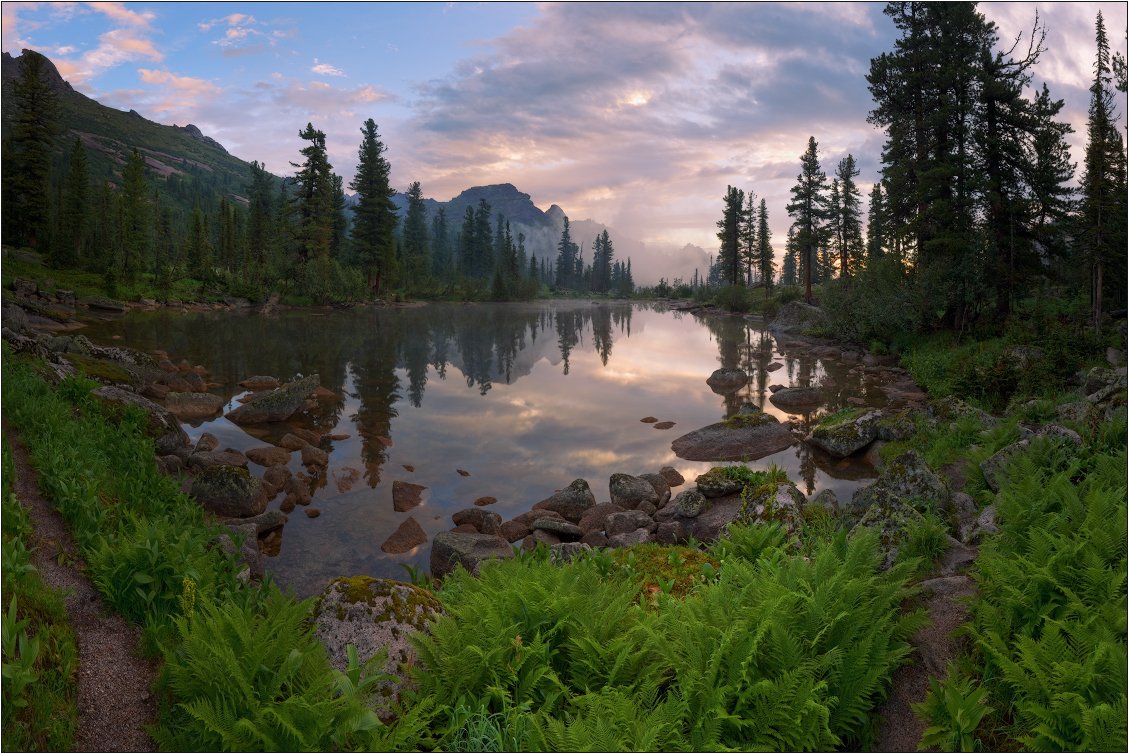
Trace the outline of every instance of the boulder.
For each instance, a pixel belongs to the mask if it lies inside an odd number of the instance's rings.
[[[104,403],[120,406],[136,406],[147,414],[145,434],[153,440],[157,455],[165,455],[174,454],[187,446],[188,438],[178,421],[168,410],[137,394],[119,387],[103,386],[92,391],[91,396]]]
[[[659,473],[665,480],[671,488],[677,487],[685,483],[683,475],[671,466],[665,466],[660,469]]]
[[[623,533],[608,537],[608,546],[616,548],[627,547],[635,545],[644,544],[652,540],[650,532],[645,528],[640,528],[631,532]]]
[[[901,546],[906,540],[911,530],[924,522],[924,518],[920,512],[887,489],[878,487],[871,498],[871,503],[851,531],[851,536],[868,529],[878,531],[880,547],[884,555],[883,569],[889,568],[895,561]]]
[[[546,532],[557,536],[562,542],[579,541],[585,532],[577,525],[558,518],[546,517],[536,519],[532,524],[533,532],[540,531]]]
[[[675,523],[681,521],[685,527],[689,529],[688,534],[703,542],[714,542],[726,530],[731,523],[739,519],[745,506],[738,494],[726,497],[714,499],[698,516],[691,519],[674,518]]]
[[[792,301],[782,306],[776,317],[769,326],[769,330],[775,332],[800,332],[824,326],[828,323],[828,315],[820,308],[805,303],[801,301]]]
[[[987,485],[992,492],[998,492],[1003,480],[1004,470],[1011,460],[1028,448],[1033,438],[1029,436],[1001,449],[980,464],[980,469],[985,479]],[[1046,437],[1078,446],[1082,446],[1082,438],[1078,433],[1070,429],[1054,424],[1048,424],[1041,428],[1035,433],[1035,437]]]
[[[833,515],[837,515],[840,508],[840,504],[836,494],[831,488],[824,488],[810,500],[809,505],[813,507],[824,509]]]
[[[249,583],[252,579],[261,580],[265,573],[262,555],[258,545],[258,539],[252,526],[237,525],[226,527],[228,533],[219,535],[211,540],[208,547],[216,547],[236,561],[237,567],[241,565],[235,577],[243,583]],[[236,545],[236,539],[241,540],[241,545]]]
[[[292,433],[285,433],[279,441],[279,445],[286,450],[293,451],[300,450],[310,443]]]
[[[744,486],[744,482],[729,476],[725,471],[726,467],[713,467],[707,472],[698,476],[695,483],[698,493],[707,498],[717,498],[740,493]],[[686,493],[680,493],[679,498],[683,498]]]
[[[278,511],[268,510],[261,514],[246,518],[234,519],[233,523],[240,527],[249,527],[256,537],[260,537],[282,528],[288,521],[287,516]]]
[[[240,386],[253,391],[258,391],[278,388],[280,384],[279,380],[272,376],[253,376],[238,383]]]
[[[646,502],[654,505],[658,504],[659,497],[653,485],[645,479],[622,473],[615,473],[610,476],[609,489],[612,503],[627,509],[635,509],[642,503]]]
[[[219,466],[232,466],[246,468],[248,462],[246,457],[238,451],[229,448],[224,450],[195,452],[187,457],[187,467],[191,470],[195,470]]]
[[[550,546],[550,560],[554,563],[563,563],[572,561],[574,558],[586,552],[590,552],[592,548],[587,544],[579,542],[566,542]]]
[[[190,393],[168,392],[165,397],[165,407],[178,418],[185,421],[189,421],[209,418],[217,414],[223,407],[224,401],[220,396],[210,393]]]
[[[772,404],[785,411],[793,412],[811,410],[821,405],[824,401],[822,392],[819,388],[811,387],[786,387],[771,394],[769,399]]]
[[[595,531],[604,531],[606,524],[606,519],[613,513],[621,512],[625,509],[620,506],[610,503],[600,503],[590,509],[577,524],[584,533]]]
[[[419,505],[421,501],[422,492],[428,488],[426,486],[394,480],[392,484],[393,509],[398,512],[405,512]]]
[[[406,553],[427,542],[427,534],[413,516],[409,516],[381,545],[381,550],[386,553],[396,555]]]
[[[877,423],[877,439],[888,442],[906,440],[912,437],[916,430],[915,413],[912,409],[904,409],[895,413],[884,413]]]
[[[23,308],[13,304],[5,304],[2,309],[2,326],[9,329],[14,333],[20,335],[28,335],[30,330],[28,318]]]
[[[494,512],[475,507],[461,510],[452,515],[452,521],[457,526],[470,523],[479,533],[488,534],[501,534],[502,517]]]
[[[441,578],[452,572],[459,564],[472,573],[476,573],[483,562],[490,559],[498,559],[513,558],[514,551],[506,540],[497,535],[461,533],[457,532],[441,532],[433,538],[430,559],[430,569],[433,576]]]
[[[522,540],[521,548],[526,551],[532,551],[540,544],[550,548],[554,545],[561,544],[562,542],[561,538],[555,534],[547,531],[538,529],[533,531]]]
[[[265,493],[269,499],[273,497],[283,490],[292,477],[292,473],[287,466],[269,466],[263,474],[262,481]]]
[[[647,530],[653,527],[654,523],[650,516],[636,510],[628,510],[607,515],[605,523],[605,532],[609,538],[641,529]]]
[[[193,453],[214,451],[219,447],[220,443],[218,438],[209,432],[202,433],[192,451]]]
[[[659,498],[655,504],[657,508],[662,508],[668,503],[671,497],[671,486],[661,474],[646,473],[639,475],[639,478],[648,481]]]
[[[306,444],[301,450],[301,459],[304,466],[309,467],[325,468],[328,466],[329,458],[327,453],[323,450],[313,445]]]
[[[587,482],[583,479],[576,479],[568,487],[555,493],[548,498],[534,505],[534,509],[555,511],[572,523],[578,523],[587,511],[597,504]]]
[[[682,492],[672,500],[671,506],[674,516],[686,519],[696,518],[709,508],[709,503],[706,497],[697,489],[689,489]]]
[[[596,531],[591,531],[585,534],[580,543],[586,544],[595,549],[600,548],[606,548],[609,544],[607,535],[601,530]]]
[[[267,501],[260,480],[249,473],[246,469],[235,466],[220,466],[206,467],[193,479],[189,493],[207,510],[220,516],[235,518],[245,518],[263,513],[266,508]]]
[[[744,501],[742,519],[762,523],[780,523],[789,535],[796,533],[803,525],[803,509],[807,500],[792,482],[781,482],[773,488],[761,490]]]
[[[887,493],[921,511],[932,509],[947,509],[950,499],[950,492],[942,479],[936,475],[916,450],[908,450],[893,459],[883,467],[877,482],[855,491],[850,506],[854,514],[860,514],[882,498],[881,494]]]
[[[717,461],[756,460],[790,447],[795,441],[788,429],[769,414],[759,413],[754,415],[740,414],[724,422],[715,423],[681,436],[672,442],[671,448],[678,457],[693,461]]]
[[[387,653],[380,672],[395,677],[383,679],[370,698],[375,702],[378,715],[387,720],[407,679],[407,671],[415,662],[416,655],[411,639],[418,633],[426,633],[430,622],[443,611],[441,605],[429,591],[409,584],[361,575],[334,579],[323,590],[314,607],[311,619],[315,635],[325,647],[330,664],[340,672],[348,668],[348,645],[355,647],[358,662],[363,664],[383,650]]]
[[[284,421],[304,407],[306,400],[319,385],[321,379],[316,373],[257,396],[253,399],[226,414],[226,418],[234,423],[244,425],[280,421]]]
[[[262,446],[249,449],[245,452],[246,457],[251,461],[259,465],[266,467],[287,465],[289,463],[291,452],[283,448],[272,446]]]
[[[684,544],[688,539],[688,535],[685,523],[681,521],[673,520],[658,524],[653,535],[654,541],[660,544],[668,545]]]
[[[748,374],[741,369],[733,368],[722,368],[714,371],[706,381],[713,392],[722,395],[733,393],[745,386],[748,382],[749,378]]]
[[[984,411],[972,406],[958,398],[951,396],[946,397],[930,401],[928,408],[930,418],[937,422],[948,425],[963,417],[970,416],[977,418],[986,428],[998,426],[1000,420]]]
[[[825,451],[836,458],[843,458],[851,455],[866,447],[878,437],[878,424],[884,415],[879,411],[852,410],[845,412],[839,412],[823,419],[812,430],[805,441]]]

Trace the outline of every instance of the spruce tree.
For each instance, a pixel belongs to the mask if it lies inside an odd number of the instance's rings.
[[[299,191],[295,198],[298,217],[299,253],[303,261],[315,258],[324,260],[330,258],[335,224],[334,187],[332,167],[328,159],[325,133],[308,123],[306,128],[299,132],[300,138],[311,143],[299,151],[305,159],[302,163],[290,163],[299,170],[294,177]]]
[[[769,226],[766,202],[762,197],[757,215],[756,249],[755,261],[762,283],[765,288],[765,297],[767,298],[773,285],[776,267],[774,257],[774,251],[771,245],[771,231]]]
[[[394,232],[397,222],[396,209],[392,201],[395,192],[390,185],[390,166],[383,154],[385,148],[380,140],[376,123],[370,118],[365,121],[361,129],[362,140],[358,150],[358,163],[354,179],[349,183],[349,188],[356,193],[356,202],[352,209],[354,217],[350,238],[353,259],[367,275],[370,290],[380,293],[383,277],[388,275],[394,248]]]
[[[561,288],[575,288],[574,280],[577,276],[575,270],[577,262],[578,247],[571,239],[569,219],[565,215],[563,225],[562,234],[557,246],[558,252],[555,267],[556,287]]]
[[[755,276],[759,275],[761,283],[766,286],[770,283],[760,274],[758,236],[758,225],[757,209],[755,193],[750,189],[746,194],[745,200],[740,219],[741,257],[745,270],[745,283],[752,287]]]
[[[90,182],[87,155],[80,139],[76,137],[70,153],[68,172],[63,184],[63,199],[60,214],[59,241],[53,247],[53,257],[58,267],[73,267],[85,260],[87,242],[89,234],[90,209],[89,204]]]
[[[133,149],[123,171],[120,207],[122,223],[120,270],[123,281],[134,282],[141,272],[150,268],[153,233],[152,210],[149,186],[145,176],[145,163],[138,150]]]
[[[787,206],[787,211],[794,221],[795,235],[794,243],[801,253],[799,261],[802,269],[805,289],[805,301],[812,304],[812,267],[818,262],[816,255],[823,236],[823,224],[827,215],[826,176],[819,164],[818,145],[814,137],[810,137],[807,148],[801,158],[801,171],[797,177],[797,183],[791,190],[792,200]]]
[[[717,222],[719,246],[718,259],[722,285],[743,285],[742,273],[741,231],[744,197],[744,192],[738,188],[729,185],[723,200],[723,217]]]
[[[849,154],[837,164],[836,176],[839,186],[839,214],[837,225],[839,240],[839,260],[841,276],[846,277],[857,273],[862,266],[865,248],[862,237],[861,222],[861,193],[855,181],[859,174],[853,155]]]
[[[249,261],[258,274],[262,274],[266,265],[268,248],[271,240],[271,230],[274,220],[274,210],[272,198],[272,179],[262,163],[255,161],[251,163],[251,184],[247,187],[248,197],[248,235]]]
[[[886,250],[886,221],[884,207],[884,200],[881,182],[875,182],[869,196],[867,232],[867,254],[866,263],[868,267],[883,256]]]
[[[1099,10],[1095,26],[1096,56],[1087,125],[1087,140],[1085,150],[1078,224],[1079,240],[1090,275],[1091,307],[1094,329],[1100,330],[1104,305],[1107,297],[1123,303],[1125,296],[1126,239],[1126,161],[1123,141],[1117,125],[1111,84],[1112,78],[1109,46],[1102,15]]]
[[[37,249],[42,247],[49,231],[49,182],[51,167],[51,153],[58,130],[58,114],[57,91],[46,81],[47,63],[41,54],[25,49],[19,60],[19,77],[12,86],[12,99],[15,112],[11,127],[11,134],[4,147],[4,213],[5,243]]]
[[[420,183],[417,181],[410,184],[407,194],[408,202],[407,212],[403,224],[402,241],[403,269],[408,285],[423,286],[429,276],[431,265],[428,255],[428,237],[426,219],[426,210],[423,200]]]
[[[437,279],[445,281],[450,278],[452,263],[451,257],[450,238],[446,217],[445,208],[440,207],[432,219],[431,228],[431,245],[432,273]]]

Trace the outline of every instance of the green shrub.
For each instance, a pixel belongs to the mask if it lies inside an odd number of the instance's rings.
[[[715,301],[721,307],[729,311],[738,312],[749,312],[752,306],[752,300],[751,292],[744,285],[731,285],[723,288],[716,294]]]
[[[924,701],[913,705],[914,712],[929,723],[920,742],[921,748],[936,748],[948,752],[969,752],[978,750],[975,734],[983,718],[993,710],[986,702],[987,690],[966,678],[956,678],[950,665],[949,677],[940,682],[935,678],[930,678],[930,690]]]

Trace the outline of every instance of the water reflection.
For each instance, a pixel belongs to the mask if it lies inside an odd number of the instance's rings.
[[[701,317],[669,312],[658,305],[550,302],[504,305],[437,305],[415,308],[282,313],[271,317],[222,313],[135,312],[119,320],[92,324],[88,335],[97,342],[120,334],[121,342],[208,367],[230,409],[244,393],[237,382],[259,373],[283,378],[316,372],[334,396],[323,400],[297,424],[243,429],[220,417],[186,430],[194,440],[208,430],[226,446],[242,450],[272,442],[297,426],[332,435],[329,470],[315,482],[318,519],[292,514],[270,568],[278,581],[300,594],[312,594],[332,576],[360,572],[402,578],[401,562],[426,566],[427,545],[401,557],[380,552],[382,541],[411,514],[430,536],[451,526],[450,515],[486,495],[499,499],[491,508],[507,519],[580,476],[589,480],[598,499],[607,500],[607,479],[613,472],[642,473],[670,464],[691,480],[712,464],[679,460],[669,448],[676,436],[737,413],[745,403],[808,426],[820,413],[789,414],[769,402],[771,385],[821,387],[827,412],[853,402],[880,405],[885,397],[865,374],[808,342],[779,340],[757,324],[740,317]],[[857,461],[841,462],[799,444],[756,463],[781,465],[808,495],[826,487],[846,496],[874,471]],[[704,380],[718,367],[740,368],[751,376],[747,385],[730,395],[714,395]],[[424,503],[409,514],[392,511],[391,486],[395,479],[425,486]],[[668,432],[638,421],[649,414],[677,424]],[[292,471],[303,470],[295,456]]]

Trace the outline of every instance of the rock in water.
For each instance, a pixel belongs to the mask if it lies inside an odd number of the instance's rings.
[[[794,387],[779,389],[771,395],[769,399],[771,403],[781,409],[792,412],[813,409],[819,406],[823,401],[822,393],[818,388],[808,387]]]
[[[880,411],[868,411],[854,410],[842,415],[835,415],[819,422],[806,439],[807,442],[824,450],[834,457],[841,458],[849,456],[867,446],[878,437],[879,423],[883,416]]]
[[[577,524],[587,511],[596,505],[596,501],[586,480],[582,479],[576,479],[569,486],[546,499],[534,505],[534,509],[555,511],[571,522]]]
[[[195,477],[190,488],[190,494],[207,510],[220,516],[240,518],[255,516],[264,512],[267,504],[267,499],[259,479],[243,468],[223,465],[207,467]]]
[[[190,421],[212,417],[222,409],[224,402],[221,397],[210,393],[187,392],[189,393],[168,392],[165,397],[165,407],[179,419]]]
[[[427,535],[415,518],[410,516],[386,540],[381,546],[382,551],[389,554],[401,554],[406,553],[418,546],[427,542]]]
[[[713,372],[707,380],[707,384],[715,393],[724,395],[735,392],[747,384],[749,377],[743,370],[732,368],[721,368]]]
[[[450,573],[460,564],[472,573],[476,573],[485,560],[513,558],[514,553],[509,543],[501,536],[460,532],[441,532],[433,538],[430,559],[430,568],[432,575],[439,579]]]
[[[609,483],[609,489],[612,503],[627,509],[634,509],[644,502],[648,502],[653,505],[657,505],[659,497],[653,485],[648,480],[622,473],[616,473],[611,475]]]
[[[788,448],[796,442],[787,428],[770,415],[759,413],[739,415],[728,421],[712,424],[684,435],[673,441],[671,447],[678,457],[693,461],[717,461],[756,460]]]
[[[425,486],[394,480],[392,487],[393,506],[395,511],[400,512],[405,512],[419,505],[421,501],[422,492],[428,488]]]
[[[396,678],[384,682],[370,698],[376,701],[378,714],[387,719],[403,685],[405,669],[414,663],[415,652],[410,639],[415,633],[427,631],[430,621],[443,612],[440,603],[429,591],[409,584],[361,575],[334,579],[322,592],[313,611],[314,633],[324,646],[331,665],[337,670],[346,671],[348,664],[347,646],[352,645],[356,650],[358,661],[363,664],[383,649],[388,654],[380,671]]]
[[[320,384],[320,375],[313,374],[256,397],[226,414],[226,418],[237,424],[254,424],[286,420],[304,406],[306,400]]]

